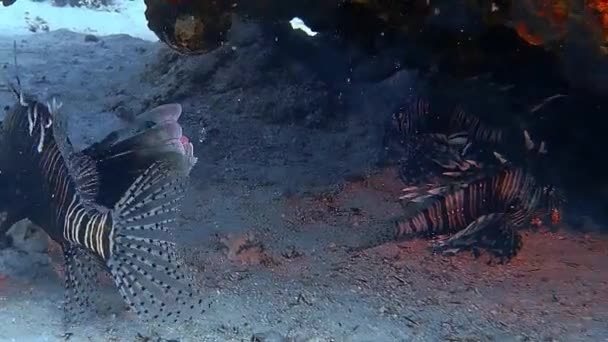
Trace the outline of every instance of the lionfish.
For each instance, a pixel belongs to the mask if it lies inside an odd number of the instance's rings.
[[[420,181],[404,189],[399,201],[410,209],[412,204],[417,205],[415,212],[397,219],[395,224],[380,232],[366,248],[394,240],[403,240],[420,237],[440,239],[433,250],[455,252],[465,249],[470,249],[477,253],[482,249],[486,249],[502,263],[511,260],[522,247],[522,240],[517,230],[536,217],[548,215],[555,224],[565,200],[562,192],[554,186],[538,181],[531,167],[516,166],[499,153],[493,152],[493,162],[475,160],[465,158],[479,151],[472,151],[471,144],[490,145],[499,145],[507,139],[515,139],[504,132],[486,125],[477,118],[469,116],[461,110],[456,110],[450,117],[440,117],[429,115],[429,106],[425,100],[418,99],[408,106],[403,108],[393,117],[408,149],[415,151],[415,155],[411,152],[403,162],[405,169],[413,163],[418,167],[422,160],[434,165],[437,171],[452,178],[446,184],[424,184]],[[531,139],[528,132],[524,130],[522,149],[514,149],[537,159],[546,153],[546,143],[538,144]],[[447,121],[452,132],[463,129],[463,133],[443,134],[429,134],[424,131],[429,121],[438,118]],[[416,156],[419,160],[412,160],[411,156]],[[412,172],[421,170],[414,168]]]
[[[559,213],[564,200],[562,193],[555,187],[542,184],[526,168],[506,167],[501,170],[481,175],[475,179],[443,186],[431,187],[407,187],[401,197],[405,205],[413,203],[423,206],[415,214],[398,219],[390,232],[384,232],[384,238],[402,240],[417,237],[433,238],[439,237],[438,242],[433,249],[439,252],[455,252],[467,249],[473,250],[476,254],[483,249],[488,251],[502,263],[510,260],[518,253],[522,246],[522,239],[517,230],[532,222],[532,218]]]
[[[149,322],[175,322],[186,320],[202,311],[202,300],[191,273],[180,257],[172,233],[180,203],[185,194],[188,175],[196,160],[191,143],[182,134],[182,129],[177,121],[182,112],[179,104],[162,105],[139,115],[126,128],[112,132],[107,138],[80,152],[74,152],[59,112],[61,105],[55,99],[50,103],[43,103],[23,93],[17,76],[18,88],[10,85],[18,100],[8,112],[3,124],[3,134],[0,149],[0,210],[7,212],[7,218],[0,227],[0,235],[4,235],[12,224],[26,217],[41,228],[62,247],[65,263],[65,323],[75,323],[94,302],[98,271],[109,275],[128,306],[143,320]]]
[[[499,133],[484,126],[471,125],[460,109],[454,113],[435,113],[426,99],[422,98],[417,98],[397,110],[392,117],[387,144],[399,153],[399,173],[404,182],[411,183],[437,182],[443,179],[473,174],[482,168],[482,163],[488,164],[496,161],[494,157],[489,158],[487,153],[478,148],[476,139],[478,130],[490,131],[489,137],[500,137]]]

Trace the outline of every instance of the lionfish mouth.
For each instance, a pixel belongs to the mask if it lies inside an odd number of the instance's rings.
[[[180,139],[180,142],[184,145],[189,144],[190,140],[189,139],[186,135],[182,135]]]
[[[188,159],[192,167],[193,166],[195,165],[198,159],[198,158],[194,157],[193,145],[190,141],[188,137],[186,135],[182,135],[179,140],[183,148],[182,152]]]

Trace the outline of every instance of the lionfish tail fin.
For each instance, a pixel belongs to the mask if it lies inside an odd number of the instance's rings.
[[[186,179],[183,175],[183,166],[160,161],[153,164],[142,174],[135,181],[115,206],[112,215],[114,224],[110,236],[110,255],[106,262],[113,279],[124,300],[139,317],[147,322],[170,323],[187,320],[202,312],[202,298],[195,284],[193,273],[184,263],[172,234],[172,229],[175,225],[180,203],[186,192]]]

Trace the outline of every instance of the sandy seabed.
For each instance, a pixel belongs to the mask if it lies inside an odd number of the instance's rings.
[[[403,185],[392,167],[380,167],[383,125],[376,119],[397,101],[394,88],[409,89],[416,84],[414,72],[400,71],[381,81],[352,83],[342,89],[328,86],[295,61],[283,61],[273,48],[271,39],[263,39],[253,27],[233,36],[235,48],[221,49],[208,55],[188,58],[177,56],[162,45],[122,35],[108,36],[86,41],[83,35],[63,30],[28,36],[0,37],[0,54],[4,73],[11,78],[12,42],[17,39],[22,76],[26,89],[44,96],[59,95],[66,112],[78,119],[70,122],[74,144],[87,145],[121,123],[120,118],[162,103],[180,102],[185,110],[181,120],[186,134],[194,141],[198,163],[192,172],[192,188],[181,216],[183,242],[206,295],[207,312],[191,326],[159,329],[139,325],[110,292],[108,299],[115,310],[70,332],[69,341],[251,341],[253,336],[263,341],[608,341],[608,238],[598,233],[573,232],[566,228],[553,232],[542,229],[525,233],[523,251],[508,265],[491,266],[466,254],[448,258],[430,253],[426,240],[384,245],[356,253],[347,251],[381,225],[388,224],[401,210],[395,199]],[[53,256],[50,260],[44,248],[33,249],[23,240],[25,247],[0,252],[0,305],[0,341],[66,341],[61,325],[62,282]],[[14,102],[6,88],[1,88],[0,103],[4,106]],[[338,110],[333,101],[339,97],[343,103]]]

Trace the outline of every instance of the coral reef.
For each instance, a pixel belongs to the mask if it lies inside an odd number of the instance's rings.
[[[420,0],[398,1],[373,0],[327,1],[291,1],[288,6],[282,1],[267,1],[255,0],[241,1],[234,7],[230,1],[186,1],[174,2],[159,0],[146,0],[148,25],[162,41],[181,53],[188,54],[206,53],[225,44],[232,25],[234,15],[261,21],[267,26],[288,25],[288,21],[295,16],[303,18],[305,23],[324,37],[340,36],[345,40],[377,49],[380,37],[391,37],[393,46],[412,39],[425,46],[437,57],[462,66],[479,66],[494,58],[484,45],[484,40],[495,40],[494,44],[502,44],[503,36],[491,33],[498,28],[505,28],[513,32],[531,47],[541,47],[555,57],[567,80],[576,86],[603,93],[608,93],[608,2],[602,0],[584,1],[580,0],[470,1],[424,1]],[[514,54],[518,46],[509,46]],[[503,63],[510,63],[505,57]]]

